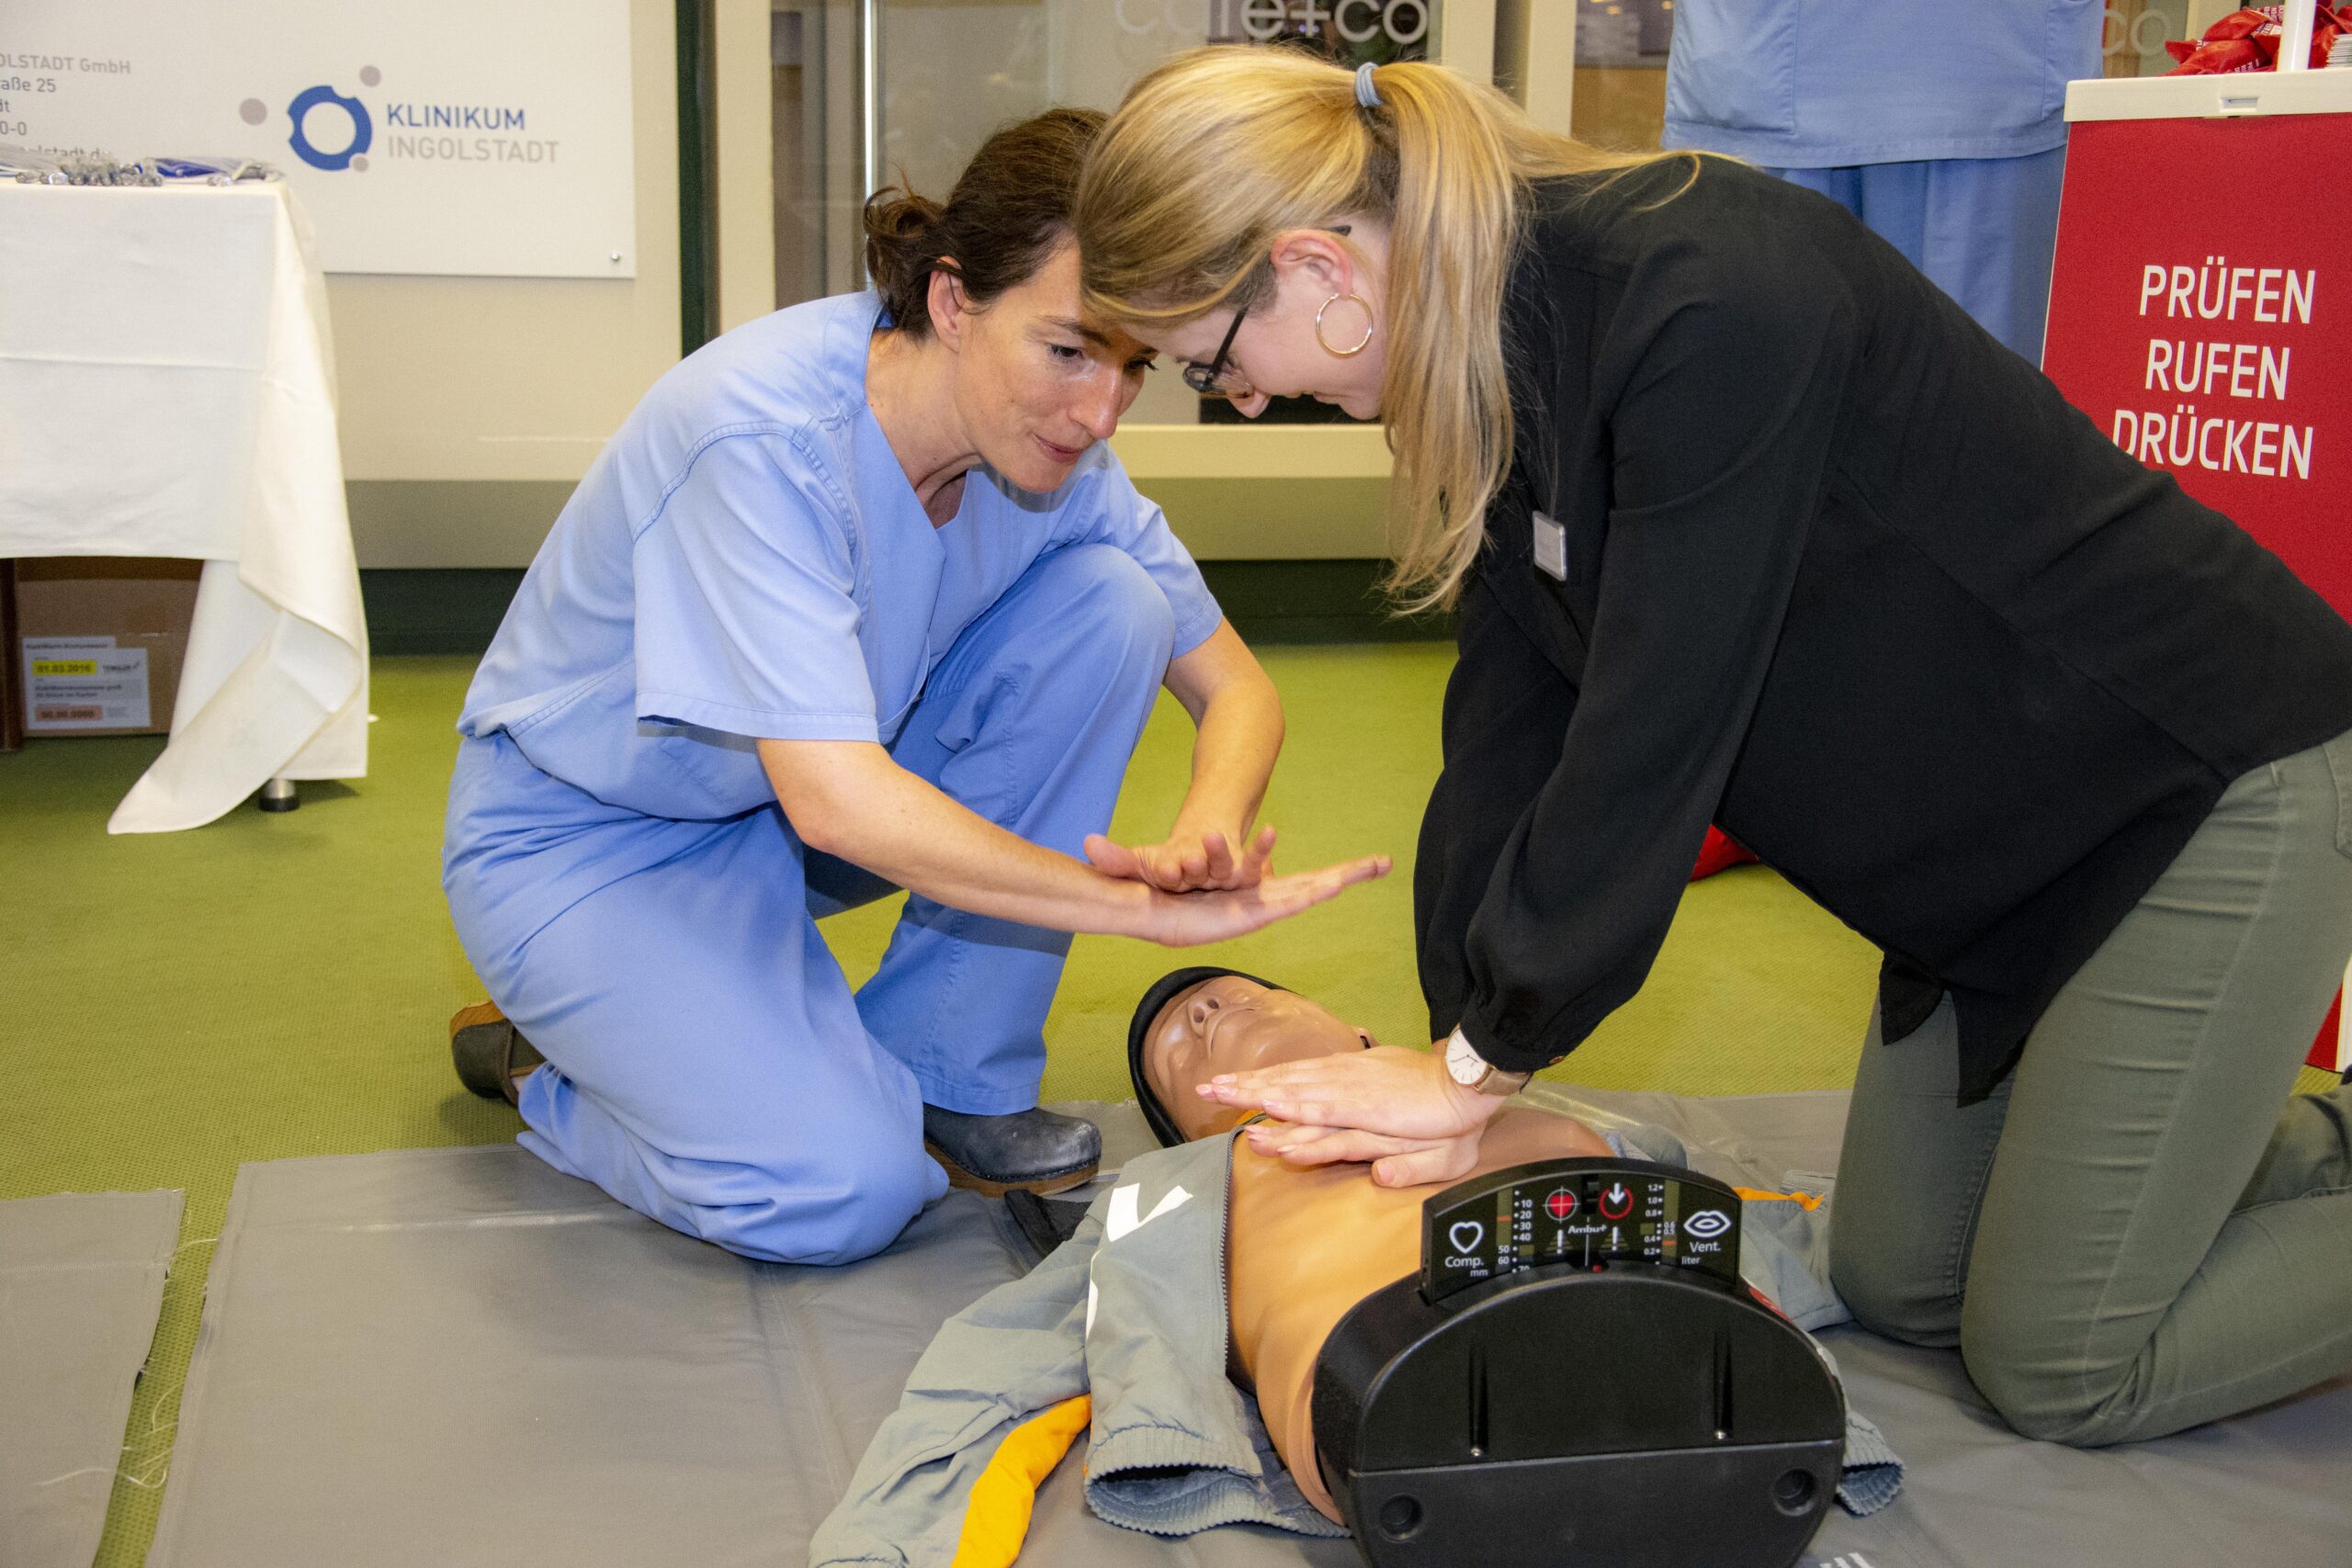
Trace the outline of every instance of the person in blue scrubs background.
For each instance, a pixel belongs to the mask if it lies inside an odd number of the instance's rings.
[[[590,468],[528,572],[466,698],[447,820],[443,878],[458,935],[506,1022],[458,1036],[459,1076],[519,1105],[530,1150],[661,1222],[757,1258],[831,1264],[876,1252],[948,1184],[1051,1190],[1091,1176],[1101,1152],[1094,1126],[1037,1108],[1045,1020],[1075,930],[1192,944],[1253,931],[1388,869],[1379,857],[1281,878],[1268,874],[1272,830],[1249,833],[1283,733],[1279,698],[1168,526],[1103,445],[1150,370],[1150,350],[1082,319],[1069,223],[1080,163],[1102,117],[1061,109],[1001,130],[978,151],[944,208],[889,190],[867,205],[867,258],[876,291],[797,305],[724,334],[661,378]],[[1165,842],[1128,847],[1101,837],[1156,692],[1164,682],[1199,726],[1191,786]],[[910,894],[877,975],[853,995],[815,920],[903,886]]]
[[[2103,0],[1974,0],[1961,6],[1899,0],[1872,5],[1825,6],[1794,0],[1679,0],[1668,60],[1663,145],[1734,155],[1836,199],[1889,242],[2007,348],[2040,363],[2064,159],[2064,96],[2068,80],[2100,74]]]

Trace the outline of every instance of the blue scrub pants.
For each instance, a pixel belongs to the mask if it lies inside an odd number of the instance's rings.
[[[1835,199],[1891,243],[2004,344],[2037,366],[2041,362],[2064,161],[2064,148],[2016,158],[1934,160],[1819,168],[1768,168],[1767,172]]]
[[[910,897],[877,974],[855,995],[818,932],[816,919],[893,891],[882,879],[802,846],[777,806],[717,822],[676,821],[615,810],[537,770],[503,733],[465,742],[453,784],[448,892],[458,933],[492,998],[548,1060],[522,1084],[525,1146],[660,1222],[755,1258],[804,1263],[842,1263],[879,1251],[947,1182],[922,1145],[922,1105],[992,1114],[1034,1107],[1044,1066],[1042,1026],[1059,980],[1070,937]],[[1173,613],[1144,569],[1120,549],[1090,543],[1045,555],[963,634],[933,671],[890,749],[895,761],[990,821],[1046,848],[1078,855],[1085,835],[1107,829],[1122,778],[1170,659]],[[500,930],[504,879],[548,874],[545,855],[617,872],[532,931]],[[526,853],[471,851],[465,824],[535,817]]]

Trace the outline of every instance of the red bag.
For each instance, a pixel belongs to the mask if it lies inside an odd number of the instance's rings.
[[[1760,858],[1711,825],[1708,829],[1699,856],[1690,879],[1694,882],[1737,865],[1755,863]]]
[[[2238,10],[2217,20],[2197,42],[2168,40],[2165,48],[2178,63],[2169,74],[2228,73],[2276,70],[2284,32],[2283,6],[2268,6]],[[2324,68],[2336,38],[2352,30],[2352,6],[2335,7],[2321,5],[2314,11],[2311,68]]]

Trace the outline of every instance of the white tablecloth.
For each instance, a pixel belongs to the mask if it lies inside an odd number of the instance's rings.
[[[282,184],[160,188],[0,186],[0,557],[93,555],[198,558],[206,561],[166,749],[112,814],[110,832],[162,831],[203,825],[232,808],[270,778],[347,779],[366,773],[368,651],[337,446],[332,350],[324,288],[303,216]]]

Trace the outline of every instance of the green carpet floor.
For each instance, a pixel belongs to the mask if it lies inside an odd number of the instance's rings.
[[[134,1404],[99,1564],[125,1568],[141,1562],[153,1528],[211,1249],[241,1161],[499,1141],[517,1128],[511,1111],[466,1096],[449,1074],[445,1020],[481,993],[449,926],[437,887],[437,854],[456,715],[471,660],[384,658],[376,663],[370,776],[351,785],[306,784],[300,812],[274,818],[246,808],[191,833],[110,839],[107,815],[161,746],[154,739],[43,740],[0,761],[0,874],[11,917],[0,928],[0,1200],[52,1192],[180,1188],[188,1195],[182,1243],[151,1361]],[[1293,735],[1264,814],[1283,833],[1278,865],[1300,868],[1365,852],[1396,856],[1393,877],[1255,938],[1184,954],[1113,939],[1080,938],[1048,1032],[1047,1097],[1125,1098],[1123,1033],[1135,997],[1180,962],[1223,962],[1280,978],[1393,1042],[1424,1033],[1410,952],[1410,863],[1419,808],[1437,768],[1436,713],[1451,648],[1407,644],[1268,649],[1265,660],[1286,696]],[[1596,1085],[1719,1094],[1838,1086],[1849,1080],[1869,1006],[1876,953],[1766,870],[1746,867],[1692,888],[1647,987],[1555,1075]],[[1191,733],[1179,709],[1163,698],[1130,774],[1114,832],[1156,836],[1182,793]],[[829,921],[828,933],[854,980],[876,963],[893,914],[887,904]]]

